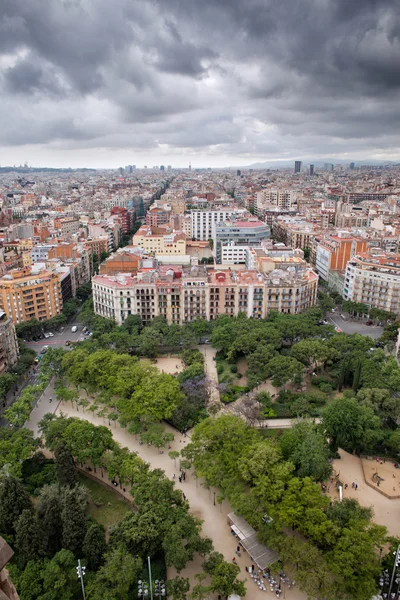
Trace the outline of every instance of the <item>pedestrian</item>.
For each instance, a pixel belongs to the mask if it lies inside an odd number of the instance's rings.
[[[357,491],[358,487],[358,484],[355,484],[355,488]]]
[[[355,486],[354,482],[352,482],[352,488],[356,487]]]
[[[248,572],[248,568],[249,567],[245,566],[245,571]]]
[[[255,568],[255,567],[252,563],[251,568],[252,566],[252,572],[254,572]]]
[[[173,477],[174,480],[176,478],[176,474],[174,472]]]
[[[179,481],[181,484],[182,480],[182,478],[180,475],[179,477]]]
[[[186,497],[184,493],[182,493],[184,501],[185,499],[186,501]]]
[[[238,544],[237,548],[237,552],[240,552],[240,547]]]

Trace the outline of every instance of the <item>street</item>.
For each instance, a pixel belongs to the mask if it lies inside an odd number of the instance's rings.
[[[65,342],[69,340],[74,343],[88,338],[82,334],[83,325],[75,322],[72,322],[67,325],[62,332],[54,332],[54,337],[46,339],[42,339],[36,342],[24,342],[25,346],[34,349],[38,355],[45,345],[55,348],[62,347],[66,350],[72,349],[72,346],[65,346]],[[26,386],[38,384],[39,365],[33,365],[26,373],[22,379],[18,383],[17,387],[13,387],[4,399],[6,405],[0,404],[0,416],[16,400]],[[0,417],[0,426],[7,426],[7,422],[4,418]],[[78,329],[74,334],[71,330],[72,326],[77,326]],[[41,402],[47,398],[42,396]]]
[[[64,347],[65,349],[69,349],[64,345],[67,340],[74,342],[82,341],[87,338],[82,332],[83,325],[75,322],[72,322],[65,326],[63,332],[58,332],[54,331],[54,337],[46,338],[42,339],[38,341],[29,341],[25,342],[26,346],[33,349],[38,353],[40,352],[43,346],[47,345],[50,347]],[[78,329],[74,334],[71,330],[73,326],[77,326]]]
[[[338,328],[343,332],[347,334],[353,334],[357,333],[365,336],[369,336],[375,340],[379,338],[382,334],[384,329],[385,328],[373,325],[368,326],[363,322],[352,320],[345,320],[341,318],[340,314],[336,313],[327,313],[326,317],[334,326]]]

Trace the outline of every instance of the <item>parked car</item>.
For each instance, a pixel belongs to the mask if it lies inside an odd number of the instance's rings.
[[[42,354],[43,354],[47,352],[49,348],[49,347],[50,346],[46,345],[42,348],[41,353]]]
[[[45,333],[44,336],[47,340],[50,336],[49,333]]]
[[[371,320],[367,320],[366,323],[367,326],[371,326],[373,323],[373,321]]]
[[[35,364],[38,364],[39,363],[41,359],[41,355],[37,355],[34,361]]]
[[[52,332],[48,332],[48,337],[54,337],[54,334]]]
[[[72,327],[71,330],[74,334],[78,329],[78,328],[76,325]]]

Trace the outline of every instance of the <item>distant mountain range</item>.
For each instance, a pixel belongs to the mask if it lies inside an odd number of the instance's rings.
[[[302,160],[303,165],[308,165],[312,164],[316,167],[323,167],[325,163],[332,164],[349,165],[351,161],[357,166],[371,165],[376,166],[400,164],[398,161],[385,160],[385,161],[373,159],[367,160],[356,160],[332,158],[312,159]],[[261,169],[294,168],[295,160],[281,160],[277,161],[270,161],[255,163],[241,167],[244,169]]]

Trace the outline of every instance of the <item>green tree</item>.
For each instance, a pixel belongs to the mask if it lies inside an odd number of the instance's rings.
[[[16,565],[8,565],[10,572],[11,578],[17,589],[20,599],[27,600],[37,600],[42,597],[43,589],[43,560],[38,561],[30,560],[23,571],[16,572],[13,568]]]
[[[373,410],[369,407],[361,405],[355,398],[347,398],[343,397],[334,399],[324,410],[322,423],[324,431],[329,438],[332,449],[336,451],[339,447],[351,452],[355,451],[360,452],[371,452],[379,441],[382,439],[383,434],[381,428],[380,419],[374,415]]]
[[[30,560],[38,560],[44,553],[44,546],[43,531],[36,515],[31,509],[24,509],[21,514],[16,524],[16,530],[15,545],[17,552],[17,561],[20,567],[24,568]]]
[[[81,591],[80,589],[81,585],[76,573],[76,560],[73,553],[64,548],[54,556],[51,560],[46,562],[43,571],[43,594],[39,600],[75,600],[80,597]]]
[[[88,600],[103,600],[105,597],[108,600],[130,600],[133,586],[137,581],[142,570],[142,561],[138,556],[133,556],[125,551],[122,547],[118,547],[109,552],[106,557],[106,561],[96,574],[95,578],[87,583],[87,596]]]
[[[316,370],[320,368],[324,368],[326,363],[339,358],[340,356],[339,352],[335,349],[329,346],[320,340],[314,339],[306,339],[308,340],[303,340],[293,345],[291,349],[291,355],[299,361],[304,363],[308,367],[313,370]]]
[[[61,544],[63,532],[63,526],[61,517],[62,507],[62,501],[60,491],[58,486],[47,486],[41,490],[39,506],[38,507],[38,513],[45,535],[45,546],[47,553],[51,556],[61,550]]]
[[[168,596],[172,600],[187,600],[188,596],[187,595],[190,589],[189,579],[177,576],[167,581],[167,590]]]
[[[70,490],[66,489],[63,495],[63,502],[61,516],[63,527],[63,547],[76,554],[82,550],[83,543],[86,533],[87,521],[86,523],[85,507],[78,495],[76,488]]]
[[[18,519],[24,510],[27,509],[32,511],[32,504],[28,495],[22,483],[12,476],[8,476],[0,482],[0,531],[4,534],[14,534]]]
[[[34,439],[33,432],[27,429],[23,428],[16,430],[4,427],[0,427],[0,469],[7,465],[8,472],[16,477],[21,477],[22,471],[22,462],[30,457],[37,446],[36,440]]]
[[[396,457],[400,455],[400,429],[396,429],[396,430],[391,432],[386,441],[386,445],[389,447],[393,454],[393,456],[397,456]]]
[[[352,388],[354,392],[357,392],[360,386],[361,378],[362,367],[362,363],[359,359],[356,364],[356,366],[353,377],[353,381]]]
[[[226,562],[224,562],[217,566],[211,577],[211,585],[210,587],[213,592],[218,593],[227,597],[232,594],[236,594],[242,597],[246,596],[246,591],[245,582],[242,580],[238,580],[237,577],[240,573],[240,569],[238,565]]]
[[[291,429],[286,430],[279,440],[279,444],[284,458],[290,461],[295,465],[298,477],[310,477],[316,481],[322,481],[330,476],[332,469],[329,459],[329,448],[323,433],[321,430],[310,422],[303,421],[293,425]]]
[[[71,453],[66,442],[62,439],[55,449],[56,472],[60,485],[67,486],[71,488],[75,486],[78,480],[75,464]]]
[[[88,568],[96,572],[104,562],[103,558],[107,548],[105,536],[105,530],[103,525],[94,522],[87,530],[83,544],[83,553],[86,559]]]
[[[269,377],[272,377],[272,384],[276,387],[282,386],[297,375],[302,373],[304,368],[301,362],[292,357],[286,356],[277,356],[270,361],[267,366],[267,370]]]
[[[400,413],[400,399],[389,390],[373,388],[372,389],[364,388],[357,393],[356,399],[364,406],[370,407],[376,415],[381,417],[383,421],[387,420],[396,421]]]

